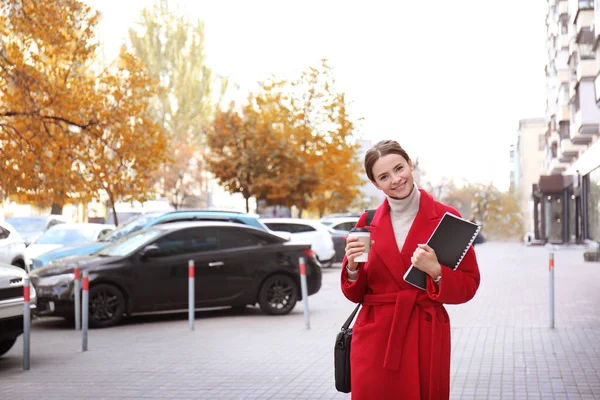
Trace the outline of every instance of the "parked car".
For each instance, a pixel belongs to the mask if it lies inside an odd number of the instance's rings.
[[[90,292],[90,327],[106,327],[118,324],[125,315],[146,312],[186,310],[188,298],[188,260],[195,261],[195,307],[231,306],[238,307],[258,303],[265,314],[280,315],[289,313],[301,297],[299,270],[299,258],[305,257],[308,295],[316,293],[321,288],[321,274],[320,267],[308,245],[292,244],[279,236],[246,225],[224,222],[180,222],[169,224],[160,224],[135,233],[111,244],[93,255],[66,259],[33,271],[30,275],[33,284],[38,292],[38,315],[54,315],[72,318],[74,306],[73,282],[75,266],[89,272]]]
[[[31,269],[33,259],[44,253],[66,246],[72,246],[90,242],[100,240],[110,233],[115,229],[114,225],[91,223],[66,223],[53,226],[47,230],[25,249],[25,262],[28,269]]]
[[[0,264],[0,356],[6,354],[13,346],[19,335],[23,334],[24,308],[23,287],[28,274],[21,268],[5,264]],[[36,305],[36,292],[33,287],[30,292],[30,307],[34,312]]]
[[[58,224],[62,224],[68,222],[65,216],[61,215],[51,214],[52,215],[36,216],[14,216],[6,218],[6,222],[12,225],[19,233],[25,242],[26,246],[33,242],[43,233],[48,229]]]
[[[290,241],[293,243],[306,243],[311,244],[312,248],[321,264],[326,267],[331,267],[334,261],[335,255],[335,250],[331,234],[327,227],[320,222],[306,219],[296,218],[261,218],[261,221],[269,228],[274,231],[278,231],[289,232],[291,236]]]
[[[349,216],[351,217],[333,217],[325,219],[320,220],[323,224],[335,230],[343,231],[348,232],[355,227],[360,217]]]
[[[8,264],[16,266],[22,269],[25,269],[25,243],[23,239],[19,234],[16,229],[6,222],[0,222],[0,263]]]
[[[184,221],[217,221],[241,223],[250,226],[266,231],[270,231],[258,218],[256,214],[247,214],[239,212],[225,211],[201,210],[186,210],[182,211],[162,212],[152,212],[141,215],[118,228],[102,239],[100,240],[79,245],[66,247],[45,253],[33,258],[31,269],[40,268],[49,264],[54,261],[62,258],[74,256],[89,255],[104,248],[111,243],[135,232],[155,225],[169,223]]]

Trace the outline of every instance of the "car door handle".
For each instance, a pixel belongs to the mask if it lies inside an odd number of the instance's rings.
[[[210,268],[211,267],[220,267],[224,265],[224,263],[220,261],[216,261],[218,262],[211,262],[208,264]]]

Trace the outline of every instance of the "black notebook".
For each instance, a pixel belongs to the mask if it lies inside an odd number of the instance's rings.
[[[449,268],[456,269],[472,244],[479,232],[480,226],[450,213],[446,212],[431,236],[427,243],[435,252],[439,263]],[[426,289],[426,273],[411,265],[403,277],[405,281],[415,286],[424,290]]]

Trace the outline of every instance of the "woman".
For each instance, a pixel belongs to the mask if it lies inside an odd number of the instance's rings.
[[[353,236],[348,236],[341,277],[342,292],[350,300],[363,305],[354,325],[351,358],[351,376],[352,398],[356,400],[400,399],[405,400],[448,399],[450,390],[450,330],[449,317],[442,304],[457,304],[467,302],[475,295],[480,279],[475,253],[471,246],[456,271],[442,266],[438,262],[434,250],[425,244],[446,211],[459,215],[455,209],[435,201],[428,193],[417,188],[413,175],[413,165],[408,155],[396,141],[386,140],[378,143],[366,153],[364,165],[368,178],[387,197],[377,210],[370,225],[372,244],[366,264],[353,260],[363,252],[365,246]],[[421,290],[405,282],[402,276],[412,264],[427,274],[427,290]],[[365,226],[366,213],[358,220],[357,227]]]

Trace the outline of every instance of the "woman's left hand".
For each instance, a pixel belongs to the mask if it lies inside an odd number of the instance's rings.
[[[411,258],[411,263],[417,268],[422,271],[426,273],[433,278],[440,276],[442,272],[441,267],[437,259],[435,252],[431,247],[426,244],[417,244],[418,247],[413,254]]]

